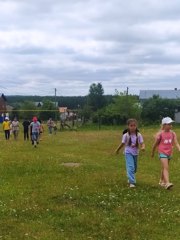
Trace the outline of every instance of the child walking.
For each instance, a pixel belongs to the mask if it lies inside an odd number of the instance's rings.
[[[19,132],[19,122],[15,116],[14,121],[13,119],[11,126],[12,124],[12,132],[14,136],[14,140],[17,140]]]
[[[26,119],[25,119],[22,124],[23,125],[24,133],[24,138],[25,142],[27,140],[29,140],[29,131],[30,121]]]
[[[11,122],[10,122],[8,117],[5,117],[5,120],[3,122],[3,124],[2,124],[5,135],[5,139],[8,140],[10,139],[10,134],[11,126]]]
[[[165,188],[165,189],[169,189],[174,186],[173,185],[169,180],[169,164],[171,157],[174,143],[179,151],[180,151],[180,146],[177,140],[177,138],[175,132],[172,131],[172,123],[174,122],[170,117],[166,117],[162,119],[162,129],[156,134],[156,138],[152,148],[152,157],[154,157],[154,153],[157,147],[158,147],[158,151],[159,157],[161,164],[162,168],[161,170],[161,174],[160,178],[159,185]]]
[[[145,150],[145,146],[142,135],[140,134],[138,128],[137,130],[137,126],[138,124],[136,119],[129,119],[127,122],[127,132],[124,133],[122,137],[122,141],[121,143],[116,150],[116,153],[118,153],[121,148],[125,146],[124,155],[125,153],[126,166],[127,176],[130,189],[136,187],[136,181],[135,174],[137,170],[137,163],[139,150],[139,144],[141,148],[141,150]]]
[[[40,125],[40,124],[36,116],[35,117],[34,115],[33,120],[30,125],[31,131],[32,141],[32,143],[36,149],[37,146],[39,137]]]

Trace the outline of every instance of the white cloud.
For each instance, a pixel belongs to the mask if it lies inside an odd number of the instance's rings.
[[[140,89],[166,89],[175,87],[179,88],[180,66],[179,67],[180,53],[179,47],[180,41],[180,19],[179,15],[180,7],[179,1],[159,0],[138,0],[134,1],[112,0],[111,1],[105,0],[69,0],[65,1],[53,0],[31,0],[27,1],[19,0],[8,0],[4,1],[0,1],[1,5],[0,12],[0,71],[1,79],[0,90],[6,94],[34,94],[44,95],[51,94],[51,88],[58,88],[60,95],[84,95],[88,94],[89,86],[94,82],[101,82],[104,88],[106,94],[114,94],[115,88],[122,92],[128,86],[129,92],[138,94]]]

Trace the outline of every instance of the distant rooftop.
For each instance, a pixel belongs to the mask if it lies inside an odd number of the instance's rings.
[[[2,93],[1,97],[2,97],[4,101],[8,101],[7,100],[4,94]]]
[[[176,99],[180,98],[180,90],[175,89],[173,90],[140,90],[139,99],[141,100],[145,100],[151,98],[155,95],[161,97],[159,98],[168,99]]]

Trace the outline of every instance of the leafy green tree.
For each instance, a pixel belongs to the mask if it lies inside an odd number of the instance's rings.
[[[107,106],[102,117],[103,121],[107,121],[109,123],[114,124],[125,123],[128,118],[135,118],[138,120],[140,119],[141,111],[141,106],[139,103],[137,96],[129,95],[128,95],[125,93],[119,93],[115,95],[113,103]]]
[[[19,120],[21,116],[21,112],[20,114],[21,110],[21,105],[19,104],[15,104],[11,107],[13,107],[12,111],[10,111],[10,119],[14,119],[14,117],[17,117]]]
[[[105,99],[103,95],[104,93],[104,91],[101,83],[95,84],[97,83],[93,83],[90,87],[87,102],[88,100],[88,104],[92,109],[93,111],[97,111],[97,110],[102,108],[105,104]]]
[[[87,122],[91,117],[93,112],[92,111],[91,107],[89,105],[85,105],[81,110],[80,109],[78,115],[82,118],[83,122],[83,124]]]
[[[153,96],[153,97],[145,101],[142,105],[142,119],[147,122],[149,123],[160,122],[160,120],[164,117],[168,116],[172,118],[174,118],[174,115],[176,108],[177,110],[179,105],[180,107],[180,101],[179,99],[177,100],[163,99],[158,96]]]
[[[21,110],[19,116],[20,114],[21,119],[27,119],[31,120],[34,115],[38,116],[37,115],[37,109],[34,103],[29,101],[26,101],[22,103],[20,109]]]
[[[53,120],[57,119],[58,115],[59,115],[57,110],[58,110],[54,103],[48,100],[45,100],[43,103],[42,107],[38,110],[40,110],[39,117],[42,120],[46,120],[50,118],[55,119]]]

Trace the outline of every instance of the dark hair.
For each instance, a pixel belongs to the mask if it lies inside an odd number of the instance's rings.
[[[136,119],[130,118],[132,119],[128,119],[127,122],[128,127],[131,123],[136,123],[134,124],[138,125],[138,123]]]
[[[127,128],[123,130],[122,134],[125,135],[123,134],[128,133],[128,128]],[[141,131],[137,128],[136,127],[137,133]]]
[[[137,120],[132,118],[133,119],[128,119],[127,122],[128,127],[131,123],[135,123],[137,125],[138,124]],[[136,137],[136,146],[137,148],[139,144],[138,143],[138,135],[139,129],[138,131],[137,126],[135,131]],[[129,129],[127,129],[127,133],[129,134],[129,139],[128,146],[131,146],[132,142]]]

